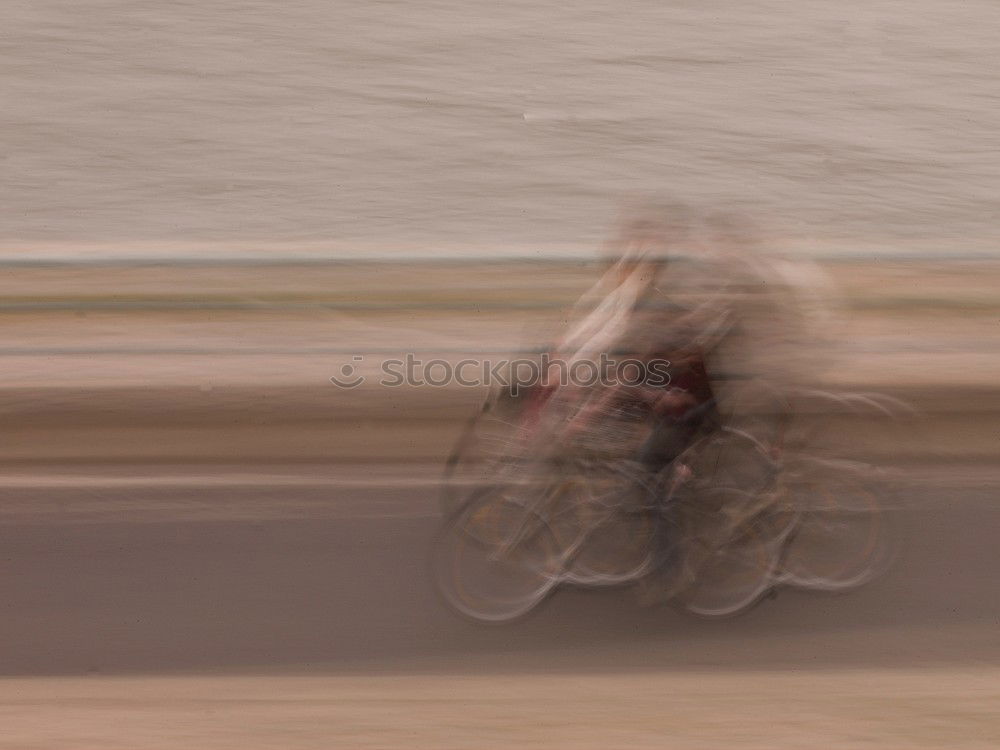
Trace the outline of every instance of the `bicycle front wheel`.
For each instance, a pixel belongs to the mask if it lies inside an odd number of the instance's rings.
[[[548,526],[540,516],[521,503],[508,498],[502,490],[494,489],[473,498],[443,526],[433,546],[432,573],[436,585],[446,603],[459,614],[480,622],[499,623],[511,621],[528,613],[550,593],[560,580],[560,559],[555,541]]]

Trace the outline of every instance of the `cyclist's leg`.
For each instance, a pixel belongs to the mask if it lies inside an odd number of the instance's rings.
[[[674,460],[687,446],[694,432],[689,425],[684,424],[672,417],[666,416],[655,416],[653,420],[650,434],[640,449],[638,460],[643,467],[655,475],[671,464]]]

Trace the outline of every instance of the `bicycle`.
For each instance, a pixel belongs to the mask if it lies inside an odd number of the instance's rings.
[[[566,430],[580,404],[569,403],[537,395],[519,405],[532,407],[521,414],[503,395],[495,396],[466,429],[464,439],[445,471],[451,474],[486,444],[484,474],[463,500],[451,485],[442,503],[447,518],[434,545],[434,576],[447,604],[463,615],[484,622],[505,622],[526,615],[559,586],[621,586],[659,575],[667,599],[694,614],[709,617],[730,616],[744,611],[780,585],[839,592],[865,583],[889,565],[891,550],[877,496],[863,487],[870,468],[858,463],[837,462],[786,449],[779,438],[764,441],[740,428],[724,425],[697,440],[665,470],[652,474],[630,458],[642,429],[640,412],[605,414],[604,429],[579,432],[569,441],[553,441]],[[484,414],[502,426],[496,443],[467,441]],[[783,424],[770,437],[783,437]]]

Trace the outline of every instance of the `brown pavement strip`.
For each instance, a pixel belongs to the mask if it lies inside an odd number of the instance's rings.
[[[51,678],[10,678],[0,681],[0,748],[50,750],[79,747],[166,749],[198,747],[207,750],[266,748],[421,748],[439,750],[478,748],[641,749],[792,748],[995,748],[1000,742],[1000,672],[994,666],[975,669],[868,669],[844,671],[506,674],[289,676],[285,675]]]

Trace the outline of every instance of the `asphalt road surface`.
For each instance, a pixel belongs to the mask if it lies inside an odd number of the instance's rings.
[[[292,467],[280,475],[220,477],[180,469],[171,475],[144,476],[134,468],[117,475],[48,472],[44,478],[11,477],[0,496],[0,671],[6,675],[115,673],[276,669],[329,671],[662,669],[718,667],[749,669],[994,664],[1000,661],[1000,592],[995,583],[1000,564],[995,551],[1000,522],[995,480],[981,469],[923,472],[934,481],[914,475],[899,494],[905,547],[891,573],[861,590],[836,596],[784,591],[740,618],[708,623],[664,608],[641,608],[630,590],[561,591],[525,621],[505,627],[482,627],[453,616],[438,600],[425,570],[428,545],[438,522],[433,474],[408,467],[371,469],[350,479],[327,471]]]

